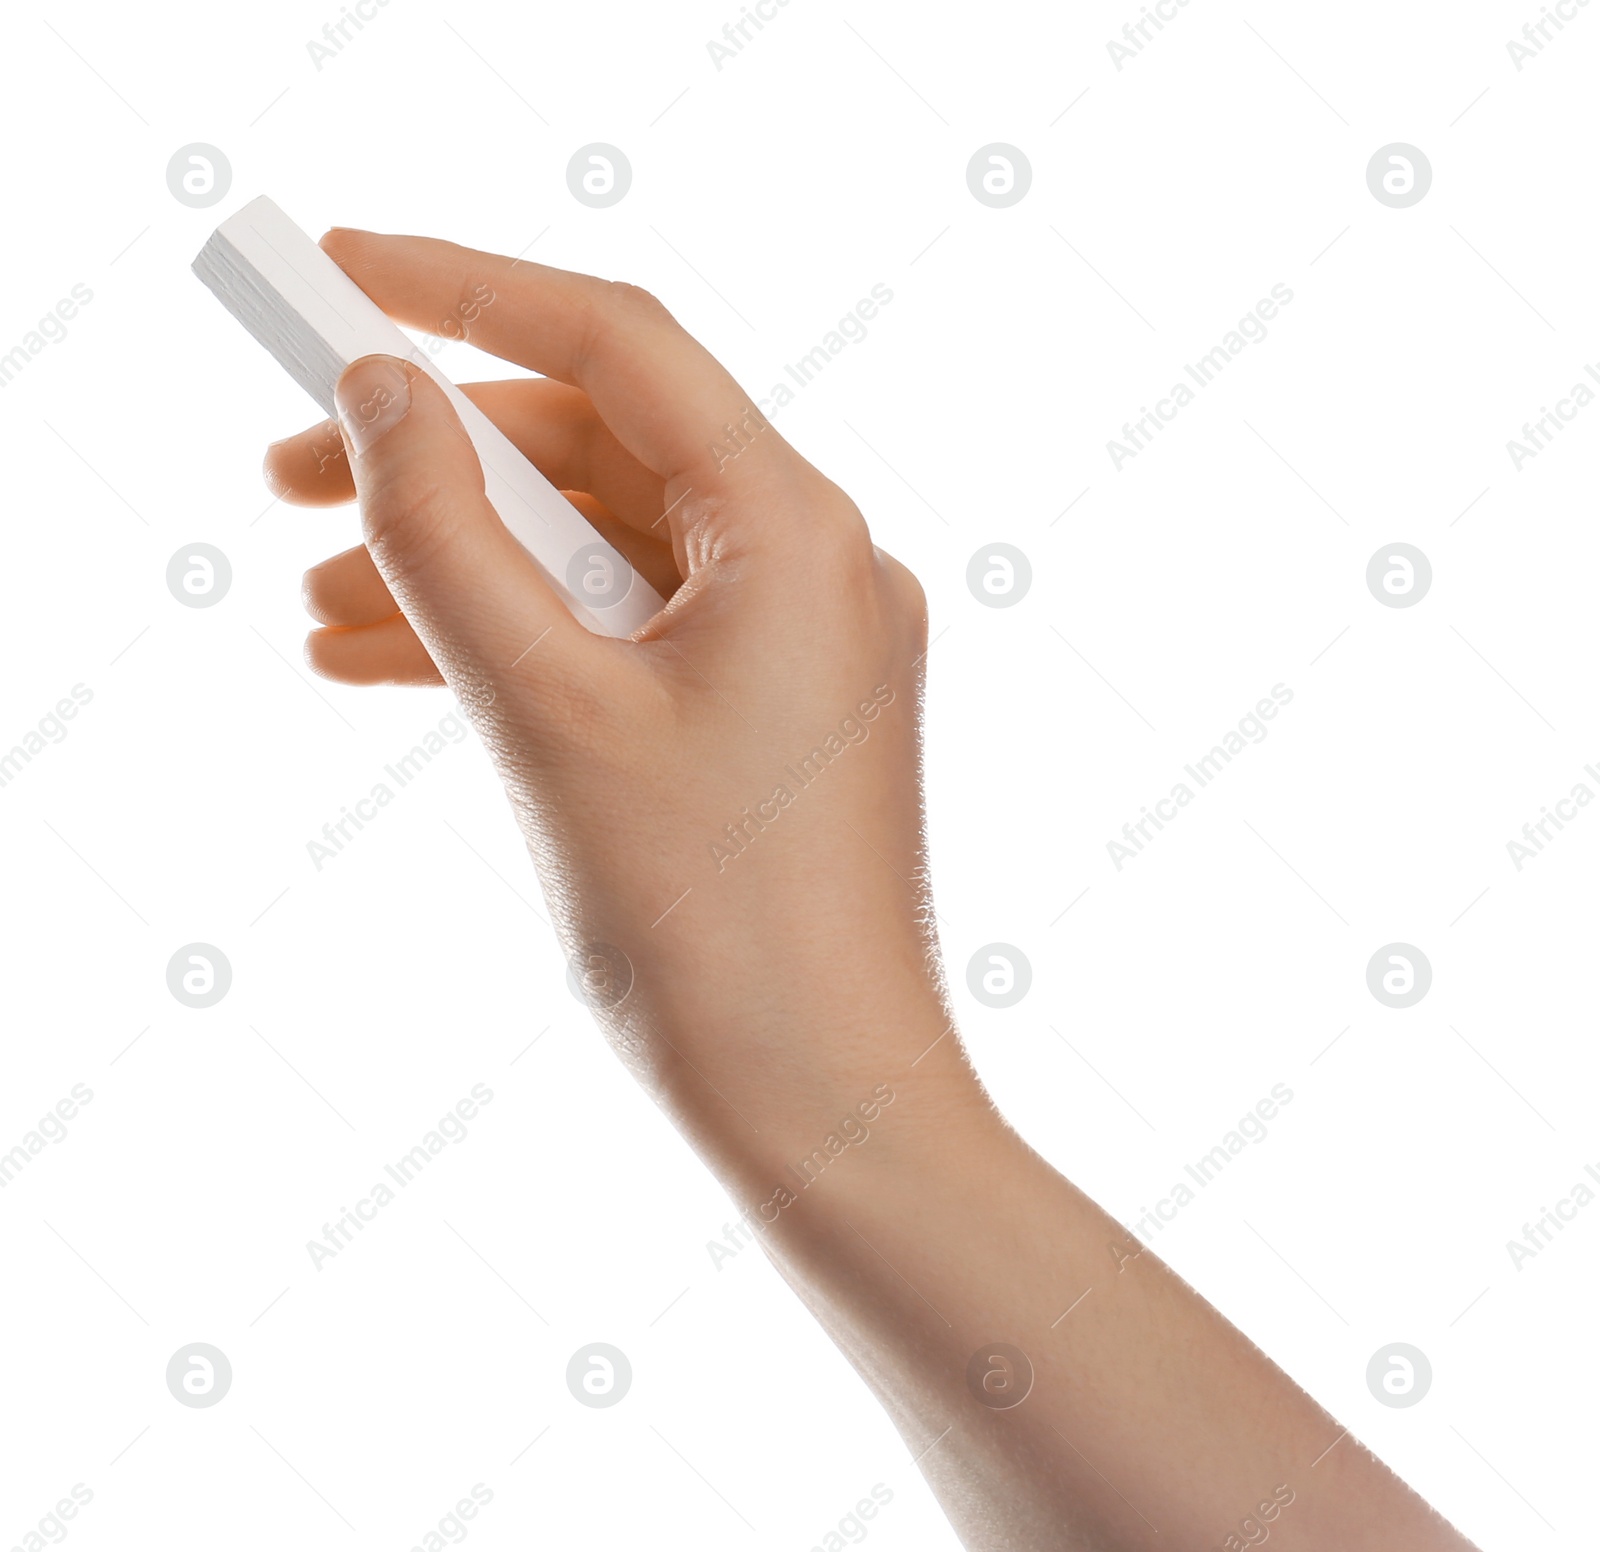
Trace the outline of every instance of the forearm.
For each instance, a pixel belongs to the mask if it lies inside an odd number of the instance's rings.
[[[941,1034],[925,1019],[900,1070],[884,1074],[893,1094],[862,1139],[804,1182],[787,1153],[769,1154],[752,1139],[731,1183],[750,1206],[768,1254],[888,1409],[966,1545],[976,1549],[1224,1548],[1247,1517],[1266,1524],[1285,1552],[1351,1552],[1355,1548],[1450,1552],[1469,1546],[1216,1311],[1005,1126],[968,1073],[951,1033],[915,1065],[913,1047]],[[1008,1366],[989,1357],[1009,1348],[1025,1356]]]

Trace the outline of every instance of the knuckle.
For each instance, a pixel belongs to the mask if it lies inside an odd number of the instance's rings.
[[[804,529],[808,545],[815,561],[831,575],[837,578],[858,577],[865,582],[871,573],[874,550],[866,521],[855,504],[840,492],[833,498],[818,503]]]
[[[925,630],[928,609],[926,591],[918,578],[909,568],[889,554],[880,550],[875,553],[894,607],[907,622]]]
[[[631,282],[621,281],[606,281],[604,285],[604,302],[608,309],[623,318],[638,318],[657,321],[670,317],[667,308],[652,292]]]
[[[664,304],[650,291],[626,281],[600,281],[588,294],[576,353],[579,366],[583,367],[609,346],[644,329],[674,322]]]

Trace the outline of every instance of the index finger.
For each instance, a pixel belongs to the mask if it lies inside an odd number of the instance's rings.
[[[623,447],[663,479],[699,487],[746,478],[768,459],[798,460],[798,455],[771,430],[737,382],[653,295],[635,286],[483,252],[436,239],[333,228],[319,240],[324,250],[397,322],[436,334],[446,333],[529,369],[583,389]],[[745,448],[759,455],[746,461]]]

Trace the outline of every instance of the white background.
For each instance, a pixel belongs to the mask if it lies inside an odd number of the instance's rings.
[[[431,234],[647,285],[758,394],[880,282],[894,300],[777,422],[926,582],[932,609],[928,735],[934,877],[965,1036],[1004,1110],[1062,1170],[1131,1222],[1279,1081],[1294,1102],[1156,1242],[1164,1256],[1482,1546],[1577,1547],[1591,1534],[1600,1203],[1517,1271],[1505,1243],[1600,1161],[1595,1119],[1594,808],[1518,873],[1505,845],[1600,760],[1593,688],[1596,406],[1518,473],[1505,444],[1599,359],[1592,179],[1600,7],[1582,12],[1520,73],[1506,51],[1534,6],[1191,4],[1119,72],[1105,47],[1137,5],[986,6],[937,18],[924,6],[793,0],[719,72],[707,50],[736,4],[542,7],[393,0],[318,71],[306,46],[339,11],[335,4],[42,6],[9,15],[0,133],[9,149],[1,352],[81,282],[94,300],[4,387],[3,749],[81,682],[93,701],[0,795],[6,914],[0,1152],[81,1081],[95,1098],[0,1196],[0,1544],[11,1546],[77,1481],[96,1495],[69,1530],[80,1547],[411,1547],[478,1481],[495,1493],[469,1538],[488,1546],[811,1548],[879,1481],[895,1494],[867,1538],[883,1550],[956,1546],[905,1445],[755,1249],[712,1264],[731,1205],[608,1055],[572,994],[508,810],[475,739],[450,748],[334,862],[315,872],[305,844],[453,707],[447,694],[328,686],[300,667],[302,570],[358,537],[355,513],[270,506],[258,473],[263,444],[320,416],[187,270],[213,225],[260,192],[315,234],[331,223]],[[495,1095],[467,1136],[320,1272],[305,1244],[478,1082]],[[1269,733],[1121,872],[1106,844],[1279,682],[1295,695]],[[1117,472],[1105,444],[1280,282],[1295,300],[1150,449]],[[634,1389],[611,1410],[578,1407],[562,1378],[569,1355],[596,1340],[630,1355]],[[215,1409],[179,1407],[162,1378],[170,1354],[200,1340],[229,1354],[234,1386]],[[623,148],[635,181],[620,205],[591,211],[567,193],[567,159],[593,140]],[[233,588],[214,609],[180,608],[164,585],[169,556],[201,540],[230,557]],[[1435,582],[1417,607],[1383,608],[1364,585],[1368,557],[1399,540],[1429,555]],[[1364,1382],[1369,1356],[1399,1340],[1430,1356],[1434,1386],[1415,1408],[1381,1407]],[[1396,211],[1368,192],[1368,158],[1394,140],[1421,147],[1435,172],[1426,200]],[[225,151],[233,187],[213,209],[187,209],[166,190],[167,159],[190,141]],[[1033,588],[1015,608],[985,609],[966,588],[968,558],[997,541],[1031,558]],[[1026,199],[991,210],[967,192],[967,160],[990,141],[1019,146],[1034,170]],[[997,940],[1029,956],[1032,992],[1001,1012],[967,995],[967,958]],[[1403,1012],[1368,994],[1367,960],[1395,940],[1427,953],[1433,989]],[[233,988],[203,1012],[167,993],[167,960],[195,940],[226,952]],[[455,344],[439,360],[458,380],[513,372]]]

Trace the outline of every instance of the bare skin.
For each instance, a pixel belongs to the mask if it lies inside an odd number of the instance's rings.
[[[310,664],[342,683],[449,685],[492,753],[568,954],[592,969],[598,1022],[622,1059],[748,1213],[764,1249],[887,1408],[967,1548],[1115,1551],[1248,1546],[1265,1526],[1281,1552],[1470,1552],[1470,1546],[1172,1271],[1028,1147],[997,1112],[965,1057],[942,978],[923,849],[919,719],[927,618],[921,586],[873,543],[856,505],[759,418],[741,387],[654,299],[638,289],[423,239],[334,229],[322,245],[393,318],[426,331],[459,317],[472,343],[542,375],[542,380],[476,384],[465,391],[671,602],[631,641],[598,638],[574,620],[486,503],[477,458],[443,394],[418,370],[379,356],[352,365],[339,384],[340,418],[272,445],[266,477],[286,499],[315,506],[359,499],[366,541],[306,573]],[[736,457],[724,427],[744,426]]]

